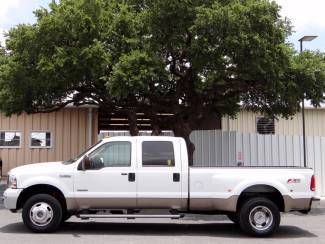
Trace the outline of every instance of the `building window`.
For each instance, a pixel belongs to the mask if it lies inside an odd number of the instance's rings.
[[[30,147],[35,148],[48,148],[52,146],[52,142],[51,133],[49,132],[31,132],[30,135]]]
[[[142,162],[143,166],[149,166],[153,167],[158,166],[164,166],[171,167],[175,166],[174,151],[172,142],[164,141],[144,141],[142,144]]]
[[[256,123],[257,133],[260,134],[275,134],[275,127],[274,120],[273,118],[261,117],[257,117],[256,119]]]
[[[7,148],[16,148],[21,146],[21,132],[13,131],[1,131],[0,134],[0,147]]]

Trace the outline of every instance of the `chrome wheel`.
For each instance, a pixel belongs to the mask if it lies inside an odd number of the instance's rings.
[[[270,209],[264,206],[256,206],[250,211],[249,216],[249,222],[252,227],[258,231],[264,231],[271,227],[271,226],[273,223],[273,215]]]
[[[47,203],[44,202],[40,202],[35,204],[30,208],[29,215],[30,219],[33,224],[39,226],[45,226],[49,224],[52,221],[53,217],[53,210],[51,206]]]

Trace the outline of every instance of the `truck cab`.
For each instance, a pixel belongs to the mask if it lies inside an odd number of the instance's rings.
[[[86,155],[75,165],[76,169],[74,176],[74,185],[75,207],[81,209],[96,208],[168,208],[180,210],[185,210],[187,206],[188,190],[188,170],[187,153],[181,147],[187,147],[181,138],[169,137],[158,137],[154,138],[150,137],[114,137],[107,141],[102,143]],[[181,155],[183,151],[186,153]]]

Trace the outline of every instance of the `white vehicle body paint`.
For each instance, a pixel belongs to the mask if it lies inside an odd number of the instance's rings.
[[[16,179],[16,189],[8,188],[4,194],[4,201],[6,208],[13,210],[20,209],[19,198],[27,189],[41,185],[51,186],[62,192],[67,204],[67,210],[75,212],[86,209],[175,209],[183,212],[198,211],[220,211],[235,212],[239,198],[246,191],[254,193],[260,189],[268,189],[280,193],[284,200],[284,211],[301,210],[309,210],[314,193],[310,188],[310,184],[313,174],[313,170],[304,168],[251,168],[247,167],[237,168],[203,168],[189,167],[186,145],[182,138],[174,137],[118,137],[106,138],[71,163],[57,162],[26,165],[14,169],[9,172],[10,177]],[[109,166],[85,170],[81,165],[85,157],[94,154],[109,142],[114,146],[117,142],[122,142],[120,148],[126,149],[125,143],[130,143],[130,152],[129,165],[109,167]],[[161,157],[173,157],[164,165],[152,166],[144,165],[142,156],[147,154],[154,161],[155,157],[142,150],[144,141],[153,145],[157,142],[168,142],[164,146],[171,142],[173,153]]]

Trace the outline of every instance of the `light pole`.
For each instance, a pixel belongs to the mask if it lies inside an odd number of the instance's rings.
[[[306,143],[305,126],[305,109],[304,102],[305,94],[303,94],[302,105],[302,114],[303,138],[303,151],[304,163],[304,167],[308,166],[307,165],[306,158]],[[300,43],[300,53],[304,52],[303,51],[303,42],[306,41],[311,41],[318,37],[316,36],[304,36],[298,40]]]

